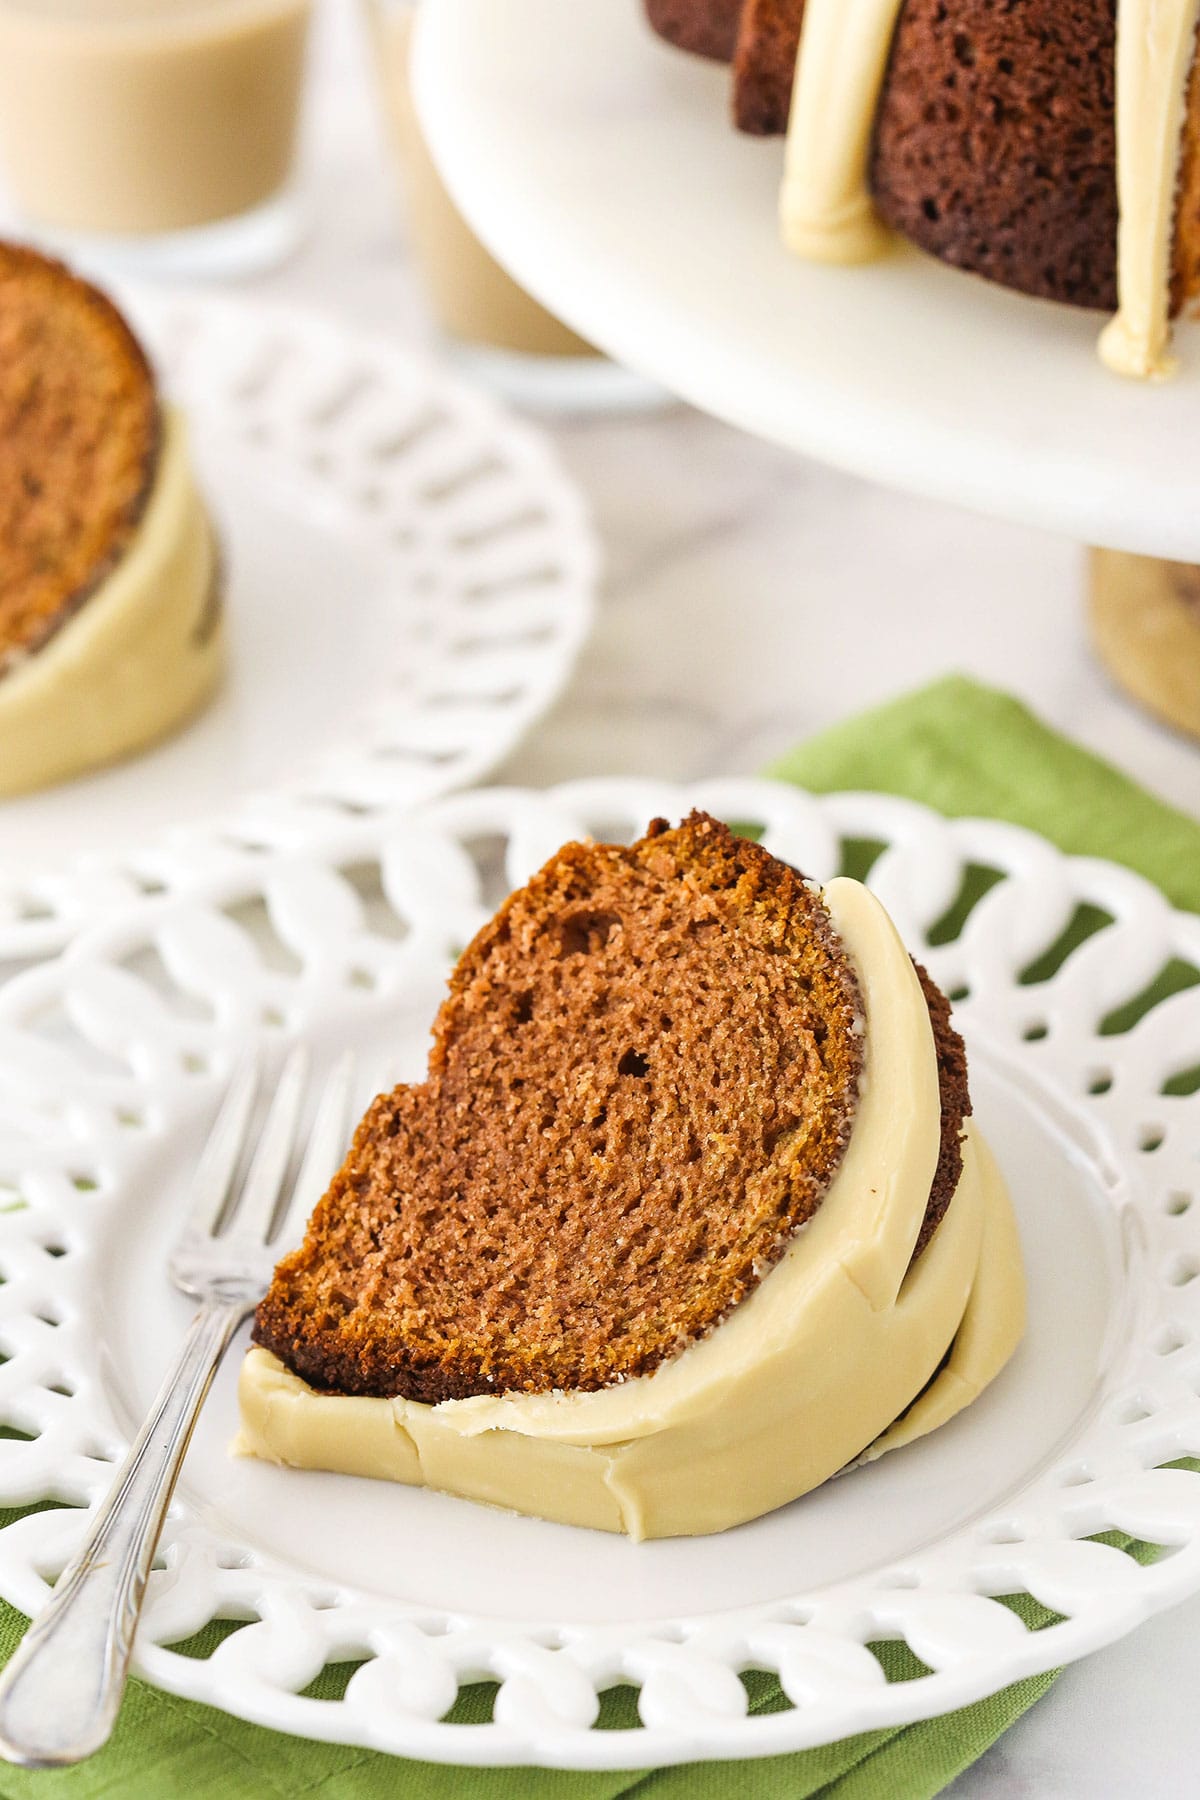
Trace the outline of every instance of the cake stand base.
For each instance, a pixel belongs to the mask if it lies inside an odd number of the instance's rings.
[[[1106,549],[1090,551],[1089,606],[1092,635],[1099,656],[1118,683],[1157,716],[1178,729],[1200,739],[1200,566]]]

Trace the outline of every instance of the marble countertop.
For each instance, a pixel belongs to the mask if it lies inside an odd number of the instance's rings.
[[[565,699],[506,764],[501,777],[530,785],[594,773],[649,772],[676,778],[757,771],[771,756],[832,721],[954,669],[1011,689],[1057,727],[1107,756],[1159,794],[1200,818],[1200,751],[1154,725],[1113,687],[1090,653],[1082,623],[1083,555],[1078,545],[877,489],[781,452],[680,406],[647,415],[553,424],[549,432],[592,505],[608,559],[597,628]],[[1144,1790],[1165,1798],[1195,1792],[1200,1761],[1200,1711],[1184,1697],[1200,1690],[1200,1599],[1075,1667],[951,1790],[958,1800],[1112,1800]],[[323,0],[317,37],[307,159],[313,230],[287,266],[246,286],[325,309],[409,343],[435,342],[406,250],[401,213],[354,0]]]

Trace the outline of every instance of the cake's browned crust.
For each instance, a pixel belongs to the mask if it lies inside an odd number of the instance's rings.
[[[647,19],[656,33],[677,47],[714,60],[729,61],[733,55],[742,0],[644,0]]]
[[[971,1114],[966,1053],[962,1038],[952,1024],[949,1002],[921,964],[913,961],[929,1012],[939,1075],[941,1137],[939,1154],[925,1216],[913,1253],[915,1259],[926,1248],[951,1203],[962,1173],[962,1139],[964,1119]]]
[[[141,517],[152,485],[160,438],[160,418],[154,380],[143,352],[118,311],[106,297],[59,264],[24,247],[0,243],[0,670],[38,649],[87,598],[124,552]]]
[[[734,121],[739,130],[758,136],[786,132],[805,0],[744,0],[734,58],[733,103]]]
[[[862,1053],[857,982],[821,900],[790,867],[700,813],[671,831],[659,820],[635,846],[569,844],[500,909],[463,955],[437,1019],[427,1081],[376,1099],[298,1251],[283,1260],[257,1316],[255,1338],[318,1388],[435,1401],[485,1392],[596,1388],[650,1371],[709,1330],[755,1287],[820,1202],[849,1140]]]
[[[951,264],[1032,295],[1108,310],[1116,304],[1115,0],[953,0],[906,0],[899,19],[876,124],[871,183],[882,218],[918,245]]]

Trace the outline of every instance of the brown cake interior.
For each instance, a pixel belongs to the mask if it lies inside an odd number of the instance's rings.
[[[25,248],[0,243],[0,671],[38,649],[95,588],[130,542],[152,485],[160,434],[159,411],[152,374],[138,343],[110,301],[59,265]]]
[[[303,1247],[284,1260],[258,1313],[255,1338],[319,1388],[431,1400],[505,1390],[593,1389],[650,1371],[711,1328],[756,1285],[819,1203],[849,1139],[862,1051],[857,983],[821,901],[786,864],[698,813],[671,831],[660,821],[633,847],[570,844],[505,905],[462,956],[436,1023],[428,1079],[375,1100],[346,1162],[314,1214]]]

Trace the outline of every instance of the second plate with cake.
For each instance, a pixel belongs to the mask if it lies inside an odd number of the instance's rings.
[[[133,854],[156,839],[278,842],[304,835],[313,812],[396,807],[429,798],[485,774],[556,697],[570,673],[590,623],[598,557],[584,506],[542,437],[430,363],[302,312],[264,304],[121,288],[114,295],[150,354],[166,401],[186,415],[192,460],[221,555],[227,671],[214,700],[189,726],[132,760],[27,796],[0,800],[0,958],[47,953],[111,898],[139,890]],[[108,590],[91,598],[14,680],[54,653],[75,671],[74,647]],[[132,748],[163,725],[139,716],[125,738],[99,746],[105,756]],[[145,620],[136,624],[134,650],[147,639]]]

